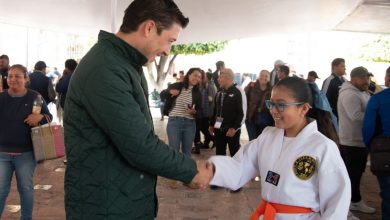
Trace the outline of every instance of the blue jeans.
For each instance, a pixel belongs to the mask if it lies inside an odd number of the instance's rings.
[[[381,207],[382,209],[382,220],[389,220],[390,218],[390,176],[377,176],[380,188],[380,195],[382,199]]]
[[[182,153],[190,157],[191,155],[192,144],[194,140],[196,128],[196,124],[195,119],[190,119],[182,117],[169,117],[168,123],[167,126],[167,132],[169,144],[170,147],[179,152],[180,152],[180,145]]]
[[[0,152],[0,217],[3,212],[6,200],[10,190],[13,173],[15,172],[17,184],[17,188],[19,193],[21,206],[21,219],[23,220],[32,219],[32,215],[34,199],[33,182],[33,176],[36,165],[34,157],[33,152],[25,152],[15,156],[10,155],[6,153]]]

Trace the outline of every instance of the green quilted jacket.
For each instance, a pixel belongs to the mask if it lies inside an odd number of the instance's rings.
[[[148,105],[147,97],[148,91],[146,81],[142,71],[142,66],[148,60],[141,53],[113,34],[101,31],[99,35],[98,43],[90,50],[82,60],[73,74],[67,94],[64,123],[65,143],[68,163],[65,175],[65,199],[66,219],[71,220],[87,219],[100,220],[109,220],[154,219],[157,212],[156,184],[157,176],[161,176],[189,183],[196,174],[196,163],[191,159],[173,150],[156,136]]]

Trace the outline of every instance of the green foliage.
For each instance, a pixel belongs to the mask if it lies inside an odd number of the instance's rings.
[[[159,100],[159,93],[155,88],[151,93],[151,99],[154,100]]]
[[[177,55],[179,54],[190,55],[188,54],[202,55],[222,51],[228,43],[227,41],[215,41],[213,42],[203,43],[199,43],[183,44],[173,45],[171,49],[171,54]]]
[[[367,61],[376,62],[390,62],[390,37],[388,34],[387,36],[383,35],[379,35],[376,39],[362,46],[362,53],[359,57],[359,58]]]

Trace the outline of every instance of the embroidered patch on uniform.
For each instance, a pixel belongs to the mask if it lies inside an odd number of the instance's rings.
[[[277,186],[280,178],[280,175],[274,172],[270,171],[268,171],[267,176],[265,180],[265,181],[274,185]]]
[[[315,159],[313,157],[309,156],[302,156],[295,160],[295,161],[293,165],[293,169],[294,173],[299,179],[303,180],[307,180],[311,178],[314,174],[316,170],[317,163]]]

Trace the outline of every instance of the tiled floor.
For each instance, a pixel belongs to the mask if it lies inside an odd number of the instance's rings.
[[[159,209],[158,220],[214,220],[218,219],[231,220],[235,220],[248,219],[250,215],[259,202],[260,192],[260,187],[259,182],[251,181],[245,186],[241,192],[232,194],[228,190],[224,189],[213,190],[207,189],[204,191],[190,189],[179,183],[176,189],[169,188],[169,180],[163,178],[159,178],[157,189],[159,200]],[[64,205],[63,198],[64,197],[63,184],[64,169],[57,168],[66,168],[61,159],[57,159],[38,164],[34,179],[35,184],[46,185],[53,185],[50,189],[46,190],[40,189],[35,189],[35,196],[34,219],[39,220],[61,220],[65,219]],[[362,220],[380,220],[380,201],[378,193],[378,185],[376,179],[368,169],[363,176],[361,189],[364,198],[368,205],[375,207],[378,211],[374,214],[366,214],[354,213]],[[7,201],[7,205],[19,205],[18,195],[16,188],[15,180],[13,180],[12,188]],[[162,122],[156,118],[155,121],[156,132],[163,140],[167,140],[165,129],[166,121]],[[9,211],[4,211],[2,219],[7,220],[16,220],[20,218],[20,211],[13,213]],[[200,156],[193,156],[197,159],[205,159],[214,154],[215,152],[211,150],[202,150]],[[246,131],[242,131],[242,143],[247,143]]]

